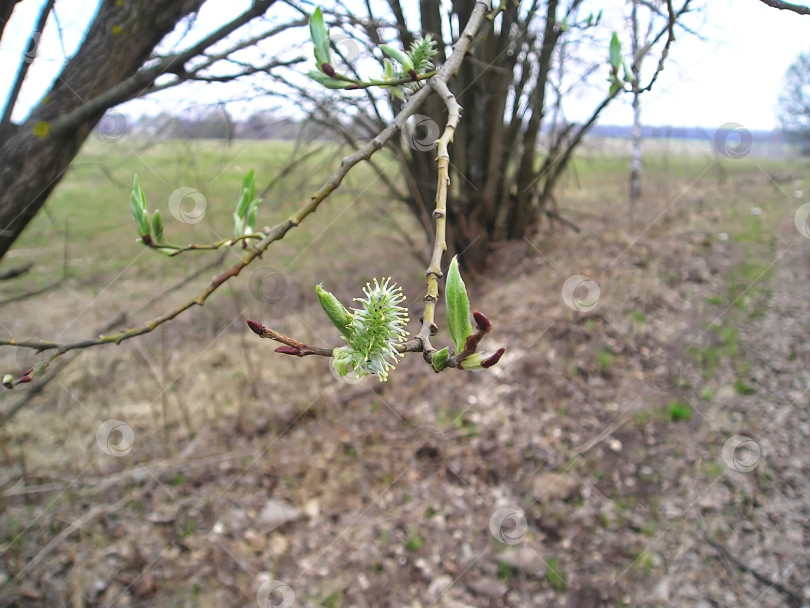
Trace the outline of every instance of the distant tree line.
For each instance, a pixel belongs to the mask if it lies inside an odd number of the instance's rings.
[[[222,107],[214,108],[207,107],[190,110],[175,114],[165,112],[155,115],[135,118],[125,117],[121,121],[125,123],[125,131],[127,135],[164,139],[203,139],[226,140],[238,139],[253,140],[295,140],[299,139],[331,141],[336,140],[336,136],[320,127],[312,125],[306,121],[294,120],[271,111],[256,112],[244,118],[235,118]],[[103,134],[106,122],[102,121],[97,128]]]
[[[125,118],[127,135],[146,136],[168,139],[208,139],[227,140],[234,139],[257,140],[293,140],[300,139],[334,141],[339,139],[333,132],[312,124],[306,120],[296,120],[269,110],[256,112],[244,118],[234,117],[221,107],[213,108],[195,108],[178,114],[165,113],[137,118]],[[642,133],[643,139],[665,139],[706,140],[713,138],[713,130],[705,127],[663,126],[643,126]],[[629,125],[596,125],[592,126],[589,135],[593,137],[606,137],[630,139],[633,128]],[[780,130],[769,131],[759,130],[750,132],[757,142],[776,144],[793,141]],[[553,125],[547,124],[540,131],[545,134],[550,134],[556,129]],[[99,127],[103,132],[104,126],[103,120]]]

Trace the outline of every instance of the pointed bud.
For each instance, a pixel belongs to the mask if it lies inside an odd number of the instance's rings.
[[[481,362],[481,367],[486,369],[495,365],[500,359],[505,352],[505,348],[499,348],[495,353],[485,360]]]
[[[326,74],[328,76],[334,78],[336,74],[336,73],[333,67],[329,63],[325,62],[323,62],[320,66],[322,72]]]
[[[24,383],[28,383],[32,381],[31,377],[27,375],[23,375],[25,376],[20,377],[17,382],[21,384]]]
[[[257,335],[262,336],[263,334],[263,325],[260,323],[251,320],[247,320],[247,324],[250,329]]]
[[[462,360],[468,357],[476,352],[478,343],[478,339],[475,335],[471,335],[466,338],[464,346],[461,352],[455,355],[461,360]]]
[[[476,323],[477,328],[487,334],[492,329],[492,325],[489,319],[482,313],[478,311],[473,311],[473,317]]]
[[[283,345],[276,348],[275,352],[283,354],[298,356],[303,356],[303,355],[300,349],[292,346],[287,345]]]
[[[318,284],[316,288],[317,297],[324,311],[330,320],[346,339],[349,340],[353,337],[354,331],[352,324],[352,316],[342,303],[331,293],[325,290]]]

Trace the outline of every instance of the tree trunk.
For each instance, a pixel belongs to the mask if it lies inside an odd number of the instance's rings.
[[[51,123],[109,90],[135,74],[143,65],[163,37],[172,30],[180,19],[198,9],[204,0],[129,0],[125,2],[102,1],[97,15],[76,55],[70,59],[48,93],[23,124],[10,127],[7,136],[0,144],[0,236],[0,260],[15,240],[44,204],[65,173],[83,143],[109,106],[97,110],[56,132],[50,132]]]
[[[631,25],[632,29],[631,38],[633,61],[631,69],[633,76],[633,97],[632,101],[633,113],[632,144],[630,182],[631,219],[633,219],[635,208],[635,202],[641,197],[642,143],[642,134],[639,83],[641,64],[642,59],[639,52],[639,32],[638,9],[638,0],[633,0],[632,4]]]
[[[642,149],[642,129],[641,120],[640,95],[634,91],[632,104],[633,108],[632,149],[631,161],[630,184],[630,198],[631,202],[637,201],[641,196]]]

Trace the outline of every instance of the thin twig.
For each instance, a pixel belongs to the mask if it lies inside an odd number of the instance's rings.
[[[13,279],[18,277],[29,272],[33,268],[34,264],[33,262],[29,262],[21,266],[12,268],[0,273],[0,281],[4,281]]]
[[[95,506],[71,523],[50,541],[30,560],[25,565],[15,576],[15,580],[20,579],[25,572],[34,568],[62,542],[66,539],[75,531],[79,529],[102,514],[117,512],[125,506],[131,497],[134,490],[125,495],[116,502],[112,504],[102,503]]]
[[[51,137],[56,137],[108,109],[141,94],[144,89],[152,86],[158,77],[168,73],[182,73],[186,64],[195,57],[201,55],[204,51],[254,19],[262,15],[274,4],[276,0],[255,0],[246,11],[186,50],[162,59],[154,66],[139,71],[130,77],[53,121],[50,126]]]
[[[425,310],[422,327],[416,338],[400,345],[401,352],[423,352],[426,361],[431,362],[434,350],[428,338],[439,329],[434,321],[435,306],[438,299],[438,280],[441,276],[441,259],[446,246],[444,234],[447,190],[449,183],[449,154],[447,149],[459,120],[461,109],[446,83],[458,70],[486,15],[487,4],[478,1],[451,55],[428,83],[413,95],[390,124],[364,146],[341,160],[340,165],[308,201],[287,219],[266,231],[261,241],[247,250],[244,258],[223,273],[213,278],[208,286],[194,298],[140,326],[71,343],[59,343],[42,340],[30,340],[0,339],[0,344],[34,349],[38,352],[50,350],[56,351],[25,375],[7,384],[7,389],[28,381],[44,371],[52,361],[69,351],[107,344],[119,344],[126,340],[149,333],[194,306],[203,306],[208,298],[224,283],[240,274],[243,269],[263,254],[272,243],[282,239],[288,231],[296,227],[318,207],[341,183],[352,167],[369,158],[401,131],[405,122],[434,91],[442,97],[449,110],[448,122],[438,144],[439,181],[434,214],[437,227],[432,259],[427,271],[428,293],[425,297]],[[286,351],[287,354],[332,356],[332,349],[308,346],[259,323],[252,322],[251,329],[258,334],[280,342],[297,352]]]
[[[219,250],[233,245],[240,241],[261,240],[266,235],[263,233],[250,233],[222,240],[215,243],[202,245],[192,244],[185,246],[176,246],[163,243],[157,243],[150,240],[144,245],[163,253],[169,257],[173,257],[185,252],[194,251],[204,251]]]
[[[800,15],[810,15],[810,7],[807,7],[779,0],[759,0],[770,7],[778,9],[791,11]]]
[[[318,207],[340,184],[351,168],[370,157],[379,150],[402,129],[405,122],[420,106],[433,90],[427,85],[414,95],[390,124],[364,146],[352,154],[342,159],[340,165],[307,202],[284,221],[270,228],[260,242],[246,250],[245,257],[220,275],[213,277],[209,285],[194,298],[150,321],[145,322],[142,326],[127,329],[113,334],[103,335],[71,343],[59,343],[42,340],[30,340],[0,339],[0,344],[34,349],[38,351],[52,350],[56,351],[23,377],[14,379],[7,387],[12,388],[21,382],[27,382],[44,371],[53,360],[69,351],[106,344],[119,344],[126,340],[149,333],[194,306],[203,306],[208,298],[224,283],[240,274],[243,269],[263,254],[272,243],[283,238],[288,231],[296,227],[308,216],[316,211]]]
[[[779,583],[765,576],[743,563],[735,557],[722,545],[714,540],[706,533],[704,536],[705,541],[717,551],[724,558],[734,565],[742,572],[751,574],[755,579],[769,587],[774,589],[788,597],[793,605],[797,606],[801,605],[801,599],[798,594],[788,589]]]

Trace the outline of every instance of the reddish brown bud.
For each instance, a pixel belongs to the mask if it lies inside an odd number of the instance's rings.
[[[142,241],[144,245],[149,246],[153,245],[153,241],[151,235],[147,234],[141,236]]]
[[[505,348],[500,348],[492,355],[485,360],[481,362],[481,367],[485,369],[494,366],[500,359],[505,352]]]
[[[411,69],[407,72],[413,81],[418,81],[419,77],[417,73],[414,69]]]
[[[17,383],[28,383],[32,381],[31,377],[27,375],[24,375],[17,380]]]
[[[482,313],[478,311],[473,311],[473,317],[476,323],[477,329],[487,333],[492,329],[492,325],[489,319]]]
[[[262,336],[263,334],[263,325],[260,323],[251,320],[247,320],[247,324],[250,329],[257,335]]]
[[[320,65],[322,71],[328,76],[334,78],[336,74],[335,70],[334,70],[333,66],[326,62],[325,62]]]
[[[298,356],[303,356],[303,355],[300,349],[292,346],[286,345],[282,345],[275,349],[275,352],[283,354]]]

